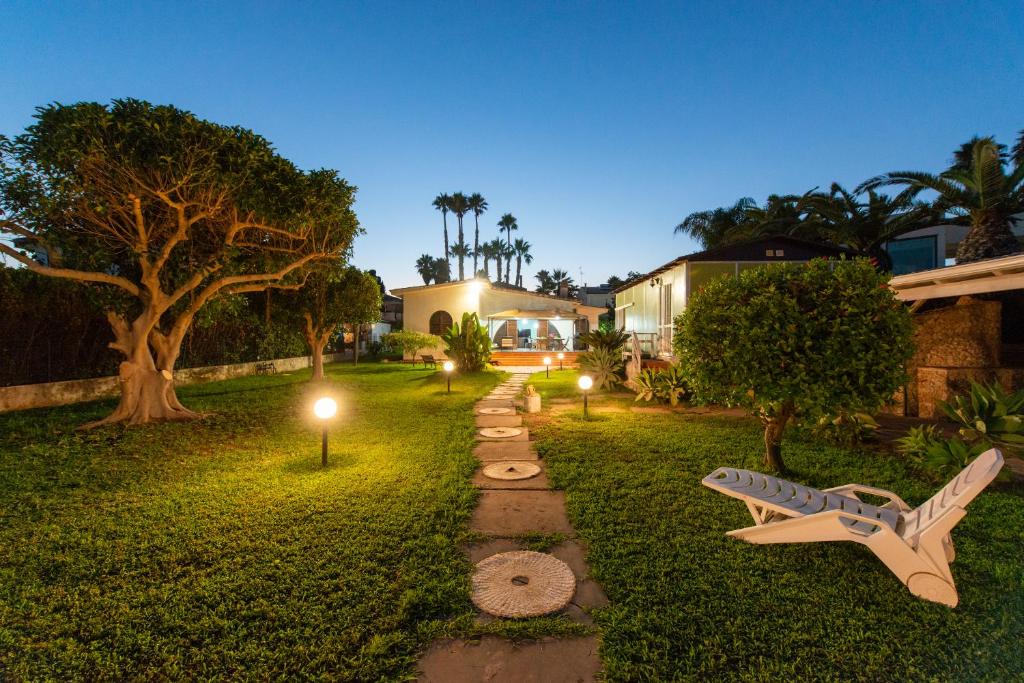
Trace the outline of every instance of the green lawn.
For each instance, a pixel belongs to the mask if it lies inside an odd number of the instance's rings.
[[[675,414],[631,413],[632,399],[607,398],[601,404],[623,412],[600,412],[585,422],[577,410],[542,415],[533,429],[555,486],[566,489],[570,518],[589,546],[591,568],[612,602],[596,616],[602,632],[602,659],[610,681],[699,679],[769,681],[811,680],[936,681],[1024,681],[1024,486],[997,484],[977,498],[953,534],[958,554],[953,570],[962,603],[954,610],[914,598],[867,549],[853,544],[754,546],[724,536],[727,530],[752,524],[744,504],[700,486],[700,479],[720,465],[761,469],[762,440],[758,423],[747,419]],[[935,492],[894,457],[787,440],[783,448],[794,479],[822,488],[856,481],[893,490],[915,505]]]
[[[276,678],[403,679],[412,673],[417,651],[454,616],[469,619],[468,562],[457,548],[476,497],[468,481],[474,469],[471,403],[499,381],[496,373],[454,378],[452,395],[446,395],[441,374],[399,365],[328,366],[329,378],[340,399],[341,417],[331,431],[331,463],[325,471],[319,467],[319,432],[309,419],[308,372],[189,387],[180,393],[188,406],[212,413],[204,421],[77,433],[72,428],[109,411],[111,403],[0,415],[0,679]]]

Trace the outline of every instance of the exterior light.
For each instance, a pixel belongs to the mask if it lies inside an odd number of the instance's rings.
[[[581,375],[578,380],[578,385],[583,393],[583,410],[584,418],[588,418],[588,392],[593,388],[593,379],[587,375]]]
[[[552,360],[550,356],[545,356],[542,361],[545,367],[546,374],[546,378],[550,377],[549,370],[550,372],[550,367]]]
[[[475,295],[481,293],[483,286],[479,280],[475,279],[470,283],[470,292]]]
[[[329,397],[322,397],[315,402],[313,409],[314,415],[322,421],[322,450],[321,465],[327,467],[328,449],[328,432],[327,421],[334,417],[337,413],[337,404],[335,400]]]
[[[556,355],[559,361],[559,371],[563,370],[563,362],[565,357],[565,353],[564,352],[560,352]]]
[[[451,375],[455,367],[454,363],[449,360],[443,363],[442,367],[447,376],[447,392],[451,394]]]

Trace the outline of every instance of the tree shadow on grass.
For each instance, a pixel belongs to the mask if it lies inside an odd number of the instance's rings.
[[[295,458],[283,464],[280,469],[282,473],[293,475],[309,475],[320,474],[333,471],[341,471],[349,469],[356,465],[357,459],[351,455],[343,453],[335,453],[329,452],[327,467],[321,466],[320,451],[311,448],[309,458]]]

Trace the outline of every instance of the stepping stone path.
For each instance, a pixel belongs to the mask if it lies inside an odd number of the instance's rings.
[[[567,517],[563,492],[551,490],[544,463],[540,459],[516,410],[529,373],[515,373],[474,406],[477,433],[474,454],[482,463],[472,482],[482,492],[471,522],[471,529],[489,538],[466,549],[474,565],[472,599],[480,611],[477,619],[484,622],[500,617],[509,619],[562,613],[578,623],[593,624],[586,610],[608,604],[600,585],[590,579],[583,546],[575,540],[575,533]],[[518,643],[489,635],[478,641],[446,640],[432,646],[419,661],[419,681],[424,683],[465,681],[571,683],[594,680],[600,670],[597,636],[575,637]],[[546,553],[526,551],[516,539],[524,535],[559,533],[568,539]]]

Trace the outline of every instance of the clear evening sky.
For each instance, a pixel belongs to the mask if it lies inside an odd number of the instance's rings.
[[[1024,125],[1024,2],[900,2],[316,3],[85,3],[0,0],[0,133],[18,134],[39,104],[133,97],[179,106],[218,123],[244,125],[264,135],[302,168],[334,167],[360,188],[356,209],[366,232],[355,244],[355,264],[377,269],[389,287],[421,283],[412,265],[419,254],[442,252],[441,216],[430,205],[439,191],[481,192],[492,207],[482,218],[482,238],[494,238],[501,213],[513,212],[536,257],[525,284],[537,269],[562,267],[593,285],[631,270],[645,271],[695,247],[671,230],[689,212],[727,204],[746,194],[761,201],[770,193],[800,192],[838,180],[850,187],[875,174],[892,170],[942,170],[957,145],[975,134],[993,134],[1007,144]]]

